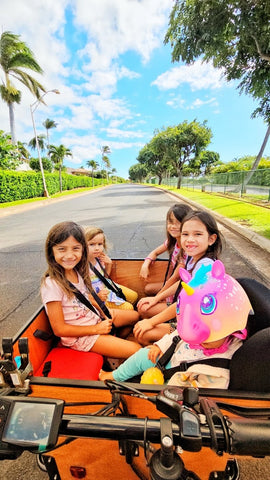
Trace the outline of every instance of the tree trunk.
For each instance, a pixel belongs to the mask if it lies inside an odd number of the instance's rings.
[[[252,166],[243,183],[243,191],[247,190],[246,189],[246,186],[252,177],[258,166],[261,159],[268,140],[270,133],[270,124],[269,124],[263,141],[262,145],[258,154]]]
[[[17,143],[15,131],[15,123],[14,108],[14,104],[12,103],[8,103],[9,111],[10,129],[11,136],[12,142],[12,144],[16,145]]]
[[[177,189],[180,189],[181,187],[182,174],[182,170],[178,169],[177,172],[178,177],[177,182]]]
[[[60,189],[60,193],[62,193],[62,179],[61,170],[61,166],[59,166],[59,179]]]
[[[158,185],[159,184],[160,186],[162,182],[162,175],[158,175],[159,181]]]

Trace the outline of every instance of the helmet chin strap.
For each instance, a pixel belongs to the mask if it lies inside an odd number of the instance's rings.
[[[227,351],[233,337],[235,337],[241,339],[245,339],[247,335],[247,331],[248,330],[244,329],[243,330],[234,332],[230,335],[224,339],[223,343],[220,346],[211,348],[207,347],[207,341],[203,344],[189,344],[190,348],[193,349],[199,349],[203,351],[203,352],[206,356],[210,356],[217,353],[223,353]],[[216,343],[215,341],[213,342],[209,342],[209,345]]]

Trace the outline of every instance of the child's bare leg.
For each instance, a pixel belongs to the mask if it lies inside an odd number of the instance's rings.
[[[133,329],[133,326],[124,326],[126,327],[118,328],[116,332],[116,336],[120,338],[125,339],[130,335]]]
[[[151,282],[153,283],[148,283],[146,284],[144,289],[146,296],[150,296],[154,295],[159,292],[162,287],[163,287],[163,283],[159,282]]]
[[[132,325],[133,326],[139,319],[139,315],[137,311],[133,310],[110,309],[110,312],[112,316],[114,326],[117,328],[123,327],[128,325]]]
[[[122,339],[122,338],[115,337],[111,335],[100,335],[91,350],[92,352],[101,354],[102,355],[115,358],[121,358],[126,359],[132,355],[142,347],[140,345],[134,342]]]

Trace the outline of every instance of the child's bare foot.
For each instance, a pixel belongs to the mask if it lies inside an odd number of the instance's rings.
[[[103,381],[108,380],[114,380],[113,374],[112,372],[108,372],[104,371],[101,369],[99,375],[99,380]]]

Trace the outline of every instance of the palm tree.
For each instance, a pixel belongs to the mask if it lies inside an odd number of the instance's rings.
[[[107,146],[102,146],[101,148],[102,162],[104,166],[105,167],[107,180],[108,180],[108,170],[111,166],[110,161],[108,155],[111,154],[110,147],[106,145]]]
[[[47,134],[47,146],[48,148],[50,144],[49,139],[49,130],[57,127],[57,123],[55,121],[48,118],[43,122],[43,126],[45,127]]]
[[[59,171],[59,176],[60,192],[62,192],[62,175],[61,175],[63,164],[64,158],[68,156],[72,156],[72,153],[70,149],[61,144],[58,147],[53,145],[49,145],[49,154],[57,169],[58,167]]]
[[[112,175],[115,174],[115,183],[117,183],[117,179],[116,174],[117,171],[116,168],[112,168],[111,173]],[[113,180],[113,177],[112,178]]]
[[[21,93],[14,85],[11,80],[11,77],[25,85],[38,100],[41,96],[41,92],[45,92],[46,90],[40,83],[25,70],[31,70],[39,73],[43,73],[42,69],[34,58],[34,54],[26,44],[20,40],[20,36],[5,30],[0,37],[0,65],[3,70],[5,81],[3,79],[0,88],[0,94],[3,101],[8,104],[12,143],[16,145],[16,143],[14,109],[14,103],[20,103],[21,99]]]
[[[94,169],[95,171],[98,167],[98,163],[93,160],[91,160],[86,162],[86,165],[92,169],[92,187],[94,187]]]
[[[45,134],[41,134],[37,136],[38,143],[40,148],[40,150],[45,151],[46,148],[45,143],[46,138]],[[37,144],[36,137],[34,137],[29,141],[28,146],[33,149],[37,149]]]

